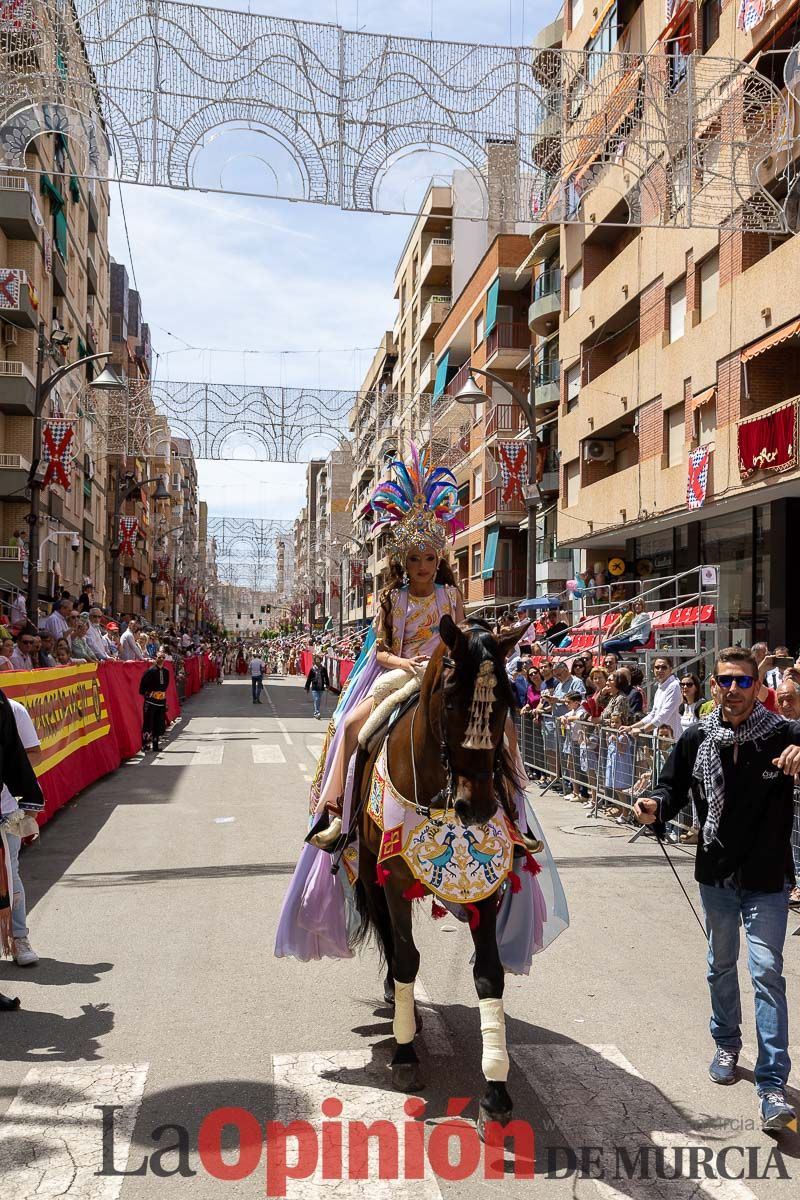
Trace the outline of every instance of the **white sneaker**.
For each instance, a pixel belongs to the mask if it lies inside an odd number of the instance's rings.
[[[21,966],[31,966],[39,963],[39,957],[32,948],[28,937],[13,938],[14,947],[13,954],[15,962]]]

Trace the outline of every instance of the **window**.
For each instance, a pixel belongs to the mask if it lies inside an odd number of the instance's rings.
[[[579,401],[580,383],[580,363],[578,362],[569,369],[566,374],[566,403],[568,412],[574,410],[577,406]]]
[[[685,413],[684,406],[679,404],[667,410],[664,414],[664,440],[666,451],[666,465],[670,467],[682,462],[684,455],[685,429]]]
[[[715,252],[700,263],[700,317],[702,322],[717,312],[717,306],[719,283],[719,253]]]
[[[689,197],[690,173],[688,157],[685,152],[680,152],[674,156],[672,163],[668,166],[668,178],[670,182],[670,192],[669,196],[670,214],[673,218],[685,208]]]
[[[468,481],[458,487],[458,503],[461,508],[468,506],[470,502],[470,486]]]
[[[482,496],[483,467],[477,467],[473,474],[473,499],[476,500]]]
[[[682,84],[688,72],[689,59],[693,49],[693,41],[690,21],[686,21],[678,27],[673,35],[668,41],[666,50],[668,61],[668,83],[671,91],[676,91]]]
[[[686,301],[686,277],[684,276],[672,285],[669,290],[669,342],[674,342],[684,335],[685,327]]]
[[[482,552],[480,544],[472,547],[472,562],[471,573],[473,577],[480,576],[481,570]]]
[[[566,476],[566,507],[574,507],[578,502],[580,486],[580,461],[577,459],[567,464],[565,472]]]
[[[702,52],[706,53],[719,36],[720,26],[720,16],[723,0],[706,0],[702,12]]]
[[[696,414],[696,434],[698,446],[702,446],[714,441],[716,426],[716,404],[713,400],[697,408]]]
[[[571,316],[579,309],[581,302],[583,279],[583,270],[582,265],[574,270],[568,277],[567,282],[567,313]]]
[[[585,48],[587,52],[585,71],[586,78],[590,83],[606,63],[605,55],[612,50],[619,38],[619,20],[616,2],[612,3],[604,17],[601,26],[596,34],[587,44]]]
[[[584,0],[571,0],[571,29],[574,30],[582,18],[584,10]]]
[[[484,338],[485,321],[484,314],[479,314],[474,323],[474,332],[473,345],[476,347],[480,345]]]

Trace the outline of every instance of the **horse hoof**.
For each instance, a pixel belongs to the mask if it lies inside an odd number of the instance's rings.
[[[505,1127],[511,1119],[513,1110],[509,1109],[495,1112],[489,1110],[480,1102],[477,1124],[477,1131],[481,1142],[485,1141],[486,1126],[492,1123]]]
[[[420,1071],[419,1063],[399,1063],[391,1065],[392,1077],[392,1083],[395,1090],[404,1093],[416,1092],[423,1089],[424,1085]]]

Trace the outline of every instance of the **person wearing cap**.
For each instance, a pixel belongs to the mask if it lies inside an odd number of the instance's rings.
[[[88,625],[84,634],[85,641],[98,661],[107,660],[110,656],[107,644],[102,631],[102,610],[94,605],[89,609],[88,618]]]
[[[106,626],[106,631],[104,640],[109,657],[119,659],[119,626],[114,622],[108,622]]]

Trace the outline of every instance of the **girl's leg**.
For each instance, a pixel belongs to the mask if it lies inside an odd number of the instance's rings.
[[[332,814],[341,815],[347,770],[351,759],[357,747],[358,735],[373,707],[372,698],[367,698],[354,708],[352,712],[345,718],[344,735],[340,742],[316,807],[317,814],[321,814],[326,808]]]

